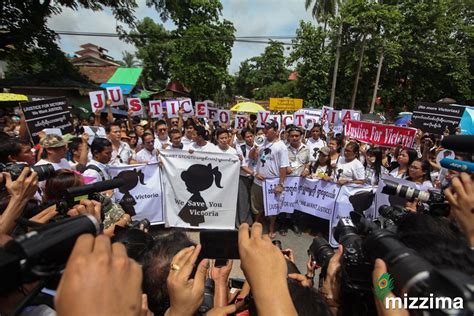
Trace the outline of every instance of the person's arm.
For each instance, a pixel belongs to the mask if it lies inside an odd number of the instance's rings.
[[[222,267],[217,267],[214,265],[211,269],[211,276],[214,281],[214,307],[225,307],[228,303],[228,278],[230,273],[232,269],[232,260],[227,260],[227,264]]]
[[[183,129],[183,118],[184,108],[180,108],[178,112],[178,128],[182,133]]]
[[[101,114],[101,110],[96,110],[94,113],[94,126],[101,126],[101,122],[100,118]]]
[[[81,150],[79,159],[78,163],[84,165],[82,166],[86,166],[88,162],[88,158],[89,146],[88,142],[89,138],[89,134],[85,133],[81,134],[82,144],[83,145]]]
[[[20,123],[19,133],[19,137],[23,139],[28,139],[28,130],[26,120],[23,111],[20,111],[20,118],[19,125]]]
[[[239,250],[241,261],[241,267],[248,282],[249,282],[257,309],[259,315],[272,315],[276,316],[283,315],[287,316],[298,315],[292,301],[289,292],[287,280],[287,267],[286,262],[280,250],[272,244],[271,239],[266,235],[262,235],[263,226],[259,223],[254,223],[250,231],[248,224],[242,224],[239,229]]]
[[[11,197],[7,207],[1,215],[0,218],[0,234],[10,234],[16,226],[15,221],[21,214],[28,201],[34,196],[38,188],[38,177],[36,172],[32,171],[29,176],[30,168],[25,167],[16,181],[12,181],[10,173],[3,173],[6,182],[5,186]]]
[[[113,123],[114,121],[111,105],[111,100],[107,100],[106,102],[107,114],[107,119],[108,123]]]

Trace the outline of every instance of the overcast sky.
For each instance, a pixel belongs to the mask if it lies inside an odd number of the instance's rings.
[[[236,36],[294,36],[300,20],[313,21],[309,12],[305,11],[304,0],[223,0],[223,16],[234,24],[236,31]],[[69,9],[64,9],[62,13],[51,18],[48,23],[53,30],[60,31],[101,32],[105,33],[115,32],[116,21],[109,10],[98,12],[83,9],[76,11]],[[120,61],[123,51],[135,52],[134,46],[121,41],[117,38],[91,37],[62,35],[59,41],[60,47],[67,53],[72,54],[80,49],[79,45],[89,42],[99,45],[109,50],[109,54]],[[233,47],[232,58],[229,68],[230,73],[235,73],[238,69],[241,62],[246,59],[260,54],[264,51],[266,44],[247,43],[235,42]],[[145,0],[139,0],[140,5],[136,12],[136,17],[140,20],[147,16],[161,23],[159,16],[154,9],[145,7]],[[169,29],[173,28],[172,22],[168,22],[164,25]]]

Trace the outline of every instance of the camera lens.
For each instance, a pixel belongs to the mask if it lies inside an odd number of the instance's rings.
[[[55,170],[52,164],[45,164],[43,165],[33,166],[30,168],[38,174],[38,181],[43,181],[51,178],[55,176],[56,175]]]
[[[321,237],[315,237],[311,245],[308,250],[308,254],[315,260],[318,266],[325,266],[326,264],[329,260],[334,254],[334,250],[333,249],[325,239]]]

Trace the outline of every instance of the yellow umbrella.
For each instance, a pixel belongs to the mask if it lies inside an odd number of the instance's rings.
[[[7,101],[28,101],[28,97],[24,95],[11,93],[0,93],[0,102]]]
[[[250,102],[240,102],[242,103],[238,103],[230,109],[231,111],[236,112],[241,112],[256,113],[259,111],[265,111],[265,109],[260,105],[256,103]]]

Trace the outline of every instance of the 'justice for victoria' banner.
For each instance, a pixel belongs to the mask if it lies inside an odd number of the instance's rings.
[[[379,124],[360,121],[356,121],[348,120],[345,126],[345,135],[349,138],[355,139],[366,143],[370,143],[382,146],[393,147],[400,145],[400,144],[405,147],[413,148],[415,140],[416,129],[410,128],[400,127],[389,125]]]
[[[191,154],[183,151],[162,151],[160,155],[165,176],[165,187],[166,227],[179,227],[201,229],[234,229],[236,213],[240,160],[236,155],[216,153],[195,152]]]
[[[108,171],[112,178],[120,178],[125,180],[125,184],[114,191],[114,198],[115,202],[119,203],[127,214],[131,215],[133,220],[138,220],[147,219],[154,224],[164,223],[164,210],[163,187],[162,174],[160,169],[158,163],[143,165],[129,165],[125,166],[109,167]]]

